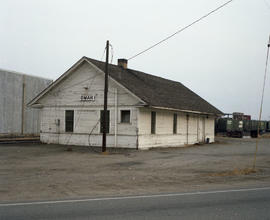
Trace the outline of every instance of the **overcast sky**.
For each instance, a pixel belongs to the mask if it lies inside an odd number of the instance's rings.
[[[86,56],[96,59],[101,59],[107,39],[114,48],[113,63],[116,63],[118,58],[128,58],[169,35],[227,1],[228,0],[138,0],[134,1],[120,0],[109,1],[98,0],[0,0],[0,68],[12,70],[55,80],[81,57]],[[267,43],[270,32],[270,0],[234,0],[231,4],[171,39],[148,52],[129,61],[128,66],[133,69],[181,82],[222,111],[228,113],[237,111],[251,114],[254,119],[258,117],[266,57]],[[270,120],[270,71],[268,70],[265,94],[263,114],[264,119]]]

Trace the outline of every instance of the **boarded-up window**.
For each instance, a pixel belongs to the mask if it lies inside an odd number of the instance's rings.
[[[68,132],[73,132],[74,122],[74,110],[66,110],[65,113],[65,131]]]
[[[156,112],[153,112],[152,110],[151,115],[151,134],[155,134],[156,132]]]
[[[103,115],[104,111],[102,109],[100,112],[100,132],[103,133],[104,123],[104,113]],[[108,110],[106,114],[106,133],[109,133],[110,117],[110,111]]]
[[[173,114],[173,134],[176,134],[177,132],[177,114]]]
[[[121,123],[130,123],[130,110],[121,110]]]

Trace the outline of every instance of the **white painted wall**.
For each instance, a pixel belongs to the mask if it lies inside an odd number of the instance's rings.
[[[44,106],[41,112],[41,141],[45,143],[54,143],[76,145],[86,145],[100,146],[102,143],[102,135],[100,132],[100,125],[99,121],[100,117],[100,112],[103,108],[104,75],[91,65],[85,62],[85,63],[79,66],[69,77],[64,80],[55,88],[50,91],[49,93],[38,102]],[[111,80],[109,80],[108,97],[108,109],[110,112],[110,131],[107,137],[107,146],[112,147],[137,148],[137,110],[136,105],[139,105],[139,100],[129,94],[129,92]],[[74,110],[74,131],[71,133],[65,133],[65,110]],[[120,110],[131,110],[131,123],[121,123],[120,116]],[[95,95],[95,101],[89,102],[84,102],[80,100],[81,95]],[[60,120],[60,126],[57,125],[57,120]],[[89,87],[86,91],[85,87]],[[89,138],[89,133],[91,134]]]
[[[100,115],[100,108],[92,107],[82,108],[78,107],[72,108],[58,107],[60,108],[47,107],[42,109],[41,124],[41,141],[45,143],[56,143],[68,145],[83,145],[87,146],[91,144],[93,146],[101,146],[102,142],[102,135],[100,132],[100,125],[99,121]],[[121,123],[120,120],[117,120],[117,147],[132,148],[137,148],[137,138],[136,134],[137,120],[137,108],[130,108],[124,108],[131,110],[131,123]],[[107,141],[108,147],[115,147],[115,142],[114,138],[115,130],[115,108],[107,108],[110,112],[110,130]],[[65,130],[65,110],[74,110],[74,132],[66,133]],[[60,126],[57,125],[57,120],[60,119]]]
[[[104,74],[100,71],[95,68],[85,61],[66,78],[42,98],[38,102],[46,106],[82,106],[86,107],[95,106],[103,106],[104,90]],[[115,102],[115,98],[114,89],[118,89],[118,106],[131,106],[139,104],[139,100],[129,94],[127,91],[120,87],[109,78],[108,97],[108,106],[114,106]],[[81,102],[80,97],[82,95],[95,95],[96,99],[95,102]],[[84,89],[86,86],[88,89]]]
[[[206,118],[205,127],[205,138],[209,138],[211,144],[212,143],[215,141],[215,118],[213,117],[208,117],[210,118]]]
[[[139,108],[138,125],[138,135],[139,149],[148,149],[154,147],[175,147],[189,145],[201,142],[202,140],[199,139],[199,121],[205,121],[205,126],[202,131],[203,133],[204,140],[207,140],[204,138],[210,138],[210,142],[214,142],[214,118],[206,118],[206,116],[195,114],[189,114],[188,120],[186,114],[187,113],[169,111],[165,110],[161,110],[146,108]],[[151,134],[151,111],[156,111],[156,134]],[[177,112],[177,134],[173,134],[173,114]]]
[[[41,141],[45,143],[56,143],[70,145],[101,146],[102,142],[102,135],[100,132],[100,124],[98,121],[100,117],[100,111],[103,107],[104,74],[91,65],[85,62],[76,69],[71,74],[39,101],[43,106],[41,113]],[[183,146],[204,141],[206,137],[209,137],[211,142],[214,141],[214,118],[208,118],[194,114],[189,114],[188,121],[185,113],[178,112],[177,129],[177,134],[173,134],[173,113],[177,113],[176,112],[161,110],[156,110],[156,134],[151,134],[151,109],[143,107],[139,107],[140,101],[126,90],[112,80],[109,80],[108,99],[108,110],[110,110],[110,131],[107,137],[107,147],[113,147],[134,148],[147,149],[153,147],[170,147]],[[74,132],[70,133],[65,132],[65,110],[74,110]],[[120,114],[121,110],[131,110],[131,123],[121,123]],[[95,101],[91,102],[82,102],[80,99],[81,95],[95,95]],[[56,124],[59,119],[61,124]]]

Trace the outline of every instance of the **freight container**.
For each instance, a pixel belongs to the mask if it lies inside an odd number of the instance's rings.
[[[217,127],[216,125],[217,131],[217,133],[221,133],[227,136],[232,137],[242,137],[243,135],[243,121],[241,120],[237,120],[230,118],[219,118],[217,121]]]

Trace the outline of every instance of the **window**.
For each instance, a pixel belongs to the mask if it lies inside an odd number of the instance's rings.
[[[104,114],[103,116],[104,110],[101,110],[100,113],[100,133],[103,133],[104,121]],[[110,117],[110,112],[111,111],[107,110],[106,117],[106,133],[109,133]]]
[[[65,113],[65,131],[68,132],[73,132],[74,122],[74,110],[66,110]]]
[[[156,112],[153,112],[152,110],[151,115],[151,134],[155,134],[156,132]]]
[[[177,134],[177,114],[173,114],[173,134]]]
[[[121,110],[121,123],[130,123],[130,110]]]

